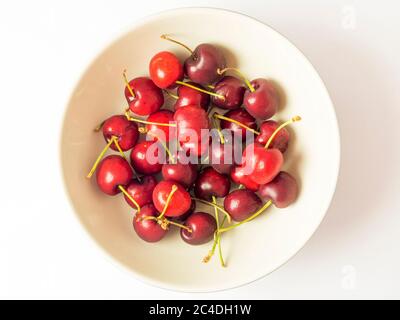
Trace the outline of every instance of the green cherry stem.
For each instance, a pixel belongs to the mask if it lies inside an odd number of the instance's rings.
[[[118,187],[121,192],[136,206],[137,210],[138,214],[139,213],[141,209],[139,205],[127,191],[123,186],[119,185]]]
[[[168,196],[165,204],[163,209],[161,213],[157,218],[159,220],[163,218],[166,212],[174,194],[178,189],[179,188],[175,185],[173,185],[171,191]]]
[[[225,100],[225,97],[223,95],[219,94],[209,91],[203,89],[190,84],[186,82],[180,81],[176,81],[177,84],[185,86],[193,89],[206,94],[217,97],[223,100]]]
[[[225,72],[229,71],[233,71],[239,75],[248,87],[251,92],[254,92],[255,90],[255,89],[250,82],[239,69],[231,67],[227,67],[227,68],[220,70],[222,69],[218,69],[217,72],[219,75],[223,75]]]
[[[272,201],[270,200],[264,204],[264,206],[255,213],[246,219],[236,224],[228,226],[228,227],[220,229],[218,233],[222,233],[233,229],[243,224],[253,220],[254,219],[266,210],[272,203]]]
[[[190,54],[193,54],[193,50],[191,49],[186,45],[181,42],[178,41],[169,37],[168,35],[164,34],[160,36],[161,38],[162,39],[167,40],[174,43],[179,45],[186,49],[186,50],[190,52]]]
[[[273,133],[270,137],[265,146],[266,150],[268,148],[272,141],[278,133],[279,131],[285,127],[290,124],[301,120],[301,117],[299,116],[294,116],[294,117],[280,125]]]
[[[221,130],[220,124],[219,123],[216,119],[216,117],[212,116],[211,119],[212,122],[214,127],[217,131],[219,136],[220,141],[222,145],[225,144],[225,140]]]
[[[261,133],[249,127],[238,121],[227,117],[217,113],[214,113],[213,116],[214,118],[227,121],[238,125],[255,134],[258,135]]]
[[[127,70],[125,69],[123,72],[123,77],[125,84],[129,91],[133,99],[134,98],[135,98],[136,95],[135,94],[133,91],[132,87],[130,85],[126,75]]]
[[[91,169],[87,176],[87,178],[91,178],[94,173],[96,170],[101,160],[104,156],[106,152],[113,143],[115,144],[120,151],[121,155],[125,158],[125,155],[120,148],[118,142],[117,143],[118,137],[114,136],[108,141],[108,143],[107,144],[99,155]]]
[[[217,242],[219,254],[220,262],[222,267],[225,267],[225,263],[223,258],[221,246],[221,241],[220,243],[221,236],[219,233],[220,226],[219,223],[219,215],[218,208],[216,207],[214,207],[215,215],[217,226]],[[215,196],[212,196],[212,202],[215,204],[217,204]]]
[[[201,199],[197,198],[191,198],[196,201],[213,207],[216,208],[222,212],[227,218],[229,223],[231,223],[231,218],[228,212],[222,207],[217,204],[215,204],[211,202]]]
[[[147,134],[156,138],[157,138],[157,142],[158,142],[162,145],[163,149],[167,152],[169,159],[172,164],[174,164],[176,163],[174,158],[167,145],[163,140],[159,139],[157,135],[151,132],[147,132]]]
[[[176,95],[167,90],[163,90],[167,95],[176,100],[179,99],[179,96]]]
[[[104,119],[94,130],[94,132],[100,132],[102,129],[104,125],[105,121]]]
[[[136,118],[131,117],[129,114],[129,110],[126,110],[125,113],[126,118],[130,121],[136,122],[138,123],[154,125],[161,126],[175,127],[177,126],[176,123],[161,123],[151,122],[144,120]]]

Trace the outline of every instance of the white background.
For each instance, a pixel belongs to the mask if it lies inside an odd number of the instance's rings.
[[[400,298],[400,123],[400,7],[397,1],[272,1],[229,0],[213,1],[98,1],[2,1],[0,5],[0,99],[1,152],[0,163],[0,298],[119,298],[142,299],[162,298],[183,299],[238,299],[243,298],[266,299],[295,298]],[[341,130],[342,152],[342,165],[336,193],[324,222],[303,250],[285,266],[264,279],[234,290],[208,294],[193,294],[177,293],[154,288],[135,280],[130,274],[116,266],[93,242],[79,224],[64,194],[59,167],[58,143],[64,109],[70,93],[81,73],[102,48],[139,18],[165,9],[183,6],[207,6],[227,8],[247,14],[267,23],[288,37],[306,54],[324,79],[335,105]]]

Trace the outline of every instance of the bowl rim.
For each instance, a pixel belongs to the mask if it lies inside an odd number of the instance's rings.
[[[326,216],[333,199],[335,193],[340,170],[341,154],[340,129],[335,109],[330,95],[326,85],[317,70],[306,55],[292,42],[284,35],[272,27],[268,24],[249,15],[233,10],[222,8],[202,6],[190,6],[188,7],[181,7],[164,10],[147,15],[138,19],[117,31],[115,34],[111,35],[111,39],[104,40],[106,44],[102,43],[100,51],[89,56],[89,62],[84,62],[86,66],[79,74],[65,105],[61,119],[61,123],[58,143],[59,167],[62,183],[69,207],[74,213],[75,218],[79,221],[80,228],[96,250],[102,252],[104,257],[117,267],[144,284],[152,286],[162,290],[185,293],[207,293],[220,292],[237,288],[251,284],[262,279],[286,265],[290,261],[302,251],[318,229]],[[335,139],[336,150],[335,151],[335,170],[329,194],[326,198],[326,202],[322,209],[323,213],[315,228],[295,253],[288,256],[281,264],[262,275],[250,280],[226,286],[220,286],[200,289],[192,288],[194,289],[183,288],[177,285],[156,280],[148,276],[141,274],[119,261],[109,252],[101,246],[85,227],[79,214],[78,214],[73,201],[67,187],[64,170],[63,171],[62,142],[64,136],[65,118],[74,93],[86,73],[103,53],[130,32],[139,27],[157,19],[162,16],[188,11],[195,12],[200,10],[211,12],[217,12],[234,16],[242,19],[249,20],[269,29],[278,35],[298,52],[315,73],[328,99],[333,123],[336,130]]]

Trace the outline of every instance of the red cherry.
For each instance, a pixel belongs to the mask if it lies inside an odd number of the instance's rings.
[[[134,169],[138,172],[147,175],[155,174],[161,171],[162,167],[162,162],[158,159],[159,155],[159,148],[154,145],[157,142],[146,141],[142,141],[135,146],[132,150],[130,156],[131,163]],[[155,151],[153,152],[148,151],[150,147],[155,148]],[[150,156],[153,159],[149,159]]]
[[[269,120],[264,122],[260,126],[260,134],[256,137],[256,141],[261,144],[265,145],[274,132],[278,129],[279,125],[276,121]],[[290,136],[289,132],[286,128],[282,128],[282,129],[278,131],[274,138],[270,143],[269,148],[274,148],[279,149],[283,154],[287,149],[288,145]]]
[[[176,110],[182,107],[191,105],[194,106],[199,106],[207,111],[209,106],[210,100],[210,96],[206,93],[199,91],[184,85],[180,85],[177,90],[178,98],[175,103],[174,108]],[[197,87],[205,91],[205,88],[198,84],[191,82],[186,82],[189,84]]]
[[[134,229],[139,237],[147,242],[157,242],[161,240],[166,234],[168,230],[161,227],[157,220],[151,219],[144,219],[147,217],[152,217],[156,218],[159,214],[155,208],[151,203],[141,208],[140,212],[136,214],[133,220],[133,225]]]
[[[195,181],[197,177],[197,166],[193,164],[187,163],[189,164],[183,164],[178,162],[176,163],[172,163],[164,164],[162,168],[162,175],[165,181],[166,180],[172,181],[180,183],[183,186],[187,188],[191,187]]]
[[[231,142],[230,140],[225,139],[225,144],[210,145],[209,152],[209,157],[210,163],[213,168],[220,173],[229,175],[234,165],[241,163],[242,152],[237,148],[242,145],[240,141]]]
[[[98,185],[101,191],[109,195],[115,195],[121,192],[118,186],[124,187],[129,184],[132,179],[133,175],[133,171],[128,162],[122,157],[118,155],[111,155],[104,158],[100,163],[97,169],[96,176]]]
[[[131,149],[136,143],[138,139],[139,135],[138,128],[136,124],[126,119],[126,117],[121,115],[116,115],[107,119],[104,123],[102,129],[105,140],[109,141],[113,136],[118,138],[117,141],[122,151],[126,151]],[[115,144],[110,144],[110,148],[116,151],[119,151]]]
[[[244,98],[244,104],[246,109],[254,118],[263,120],[271,118],[277,111],[278,105],[278,95],[276,90],[270,82],[265,79],[258,79],[251,81],[252,88],[253,86],[254,91],[247,89]]]
[[[213,102],[217,107],[225,109],[231,109],[231,110],[239,108],[242,104],[244,95],[246,89],[241,80],[235,77],[231,76],[225,76],[215,85],[214,92],[224,97],[224,99],[217,96],[213,96],[212,99]]]
[[[230,187],[230,181],[228,177],[218,172],[214,169],[212,167],[208,167],[201,172],[195,183],[195,187],[194,189],[196,197],[209,201],[211,200],[213,196],[218,197],[225,197],[229,193]]]
[[[139,207],[143,207],[145,205],[152,203],[152,194],[157,182],[156,178],[152,176],[143,176],[140,181],[137,179],[132,180],[127,186],[126,189],[127,193],[135,200]],[[137,207],[125,194],[124,196],[126,201],[132,208],[137,209]]]
[[[153,191],[153,195],[152,196],[154,205],[159,212],[163,212],[165,205],[166,207],[168,197],[172,191],[174,184],[177,188],[172,197],[165,212],[165,217],[176,217],[180,216],[184,214],[190,209],[192,200],[189,193],[185,189],[185,188],[178,183],[170,181],[162,181],[158,183]]]
[[[284,208],[288,206],[296,200],[298,193],[298,186],[295,178],[288,173],[283,171],[281,171],[272,181],[266,184],[260,186],[259,190],[259,194],[262,199],[266,201],[271,200],[277,208]]]
[[[210,125],[208,116],[206,112],[202,109],[196,106],[186,106],[180,108],[176,111],[174,115],[174,119],[177,124],[177,134],[178,140],[183,148],[191,152],[192,154],[200,156],[206,152],[208,148],[208,137]]]
[[[172,53],[167,51],[163,51],[158,53],[151,59],[149,67],[149,72],[150,76],[153,81],[158,87],[163,89],[175,87],[177,81],[182,80],[183,76],[183,67],[181,63],[177,57]]]
[[[279,172],[282,166],[283,162],[283,156],[281,152],[277,149],[265,149],[264,146],[257,143],[252,143],[245,148],[243,155],[243,166],[245,166],[250,170],[249,176],[252,181],[258,184],[264,184],[270,182]]]
[[[224,202],[224,206],[225,210],[229,213],[233,220],[238,221],[242,221],[248,218],[259,209],[261,208],[262,202],[260,198],[253,192],[249,190],[235,190],[225,197]]]
[[[153,123],[151,124],[146,124],[146,128],[149,138],[146,140],[153,141],[158,140],[158,138],[162,138],[163,141],[169,141],[176,138],[176,128],[172,126],[165,126],[159,125],[159,123],[166,124],[171,124],[174,120],[174,112],[167,110],[161,110],[152,114],[148,117],[146,121]]]
[[[182,222],[186,221],[186,220],[196,209],[196,201],[194,200],[192,200],[191,205],[188,211],[182,215],[181,215],[177,217],[173,218],[173,220],[178,222]]]
[[[231,172],[230,176],[233,182],[237,184],[242,185],[248,189],[252,191],[257,191],[260,185],[256,183],[250,179],[250,176],[245,174],[245,170],[241,165],[234,167]]]
[[[187,243],[193,245],[199,245],[204,244],[208,242],[213,239],[217,226],[215,218],[208,214],[203,212],[195,212],[187,218],[184,225],[189,228],[191,232],[185,229],[181,228],[181,238]]]
[[[144,77],[140,77],[134,79],[129,82],[130,90],[126,85],[125,90],[125,96],[129,105],[130,110],[135,114],[143,116],[147,116],[157,111],[161,108],[164,103],[164,98],[162,90],[155,85],[151,79]],[[134,94],[132,97],[131,89]]]
[[[254,130],[258,127],[255,119],[244,109],[236,109],[238,110],[233,110],[226,113],[224,117],[231,119],[244,125]],[[243,142],[246,138],[246,134],[247,130],[241,126],[233,122],[223,119],[220,123],[222,129],[225,129],[233,131],[233,133],[242,138]]]

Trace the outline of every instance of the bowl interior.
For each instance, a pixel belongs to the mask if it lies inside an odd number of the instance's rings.
[[[252,281],[272,271],[284,263],[302,247],[319,225],[329,205],[336,183],[339,161],[339,140],[335,114],[328,94],[317,73],[303,55],[285,38],[267,26],[242,15],[221,10],[205,9],[180,9],[153,16],[141,22],[131,31],[115,41],[99,55],[83,75],[72,95],[66,112],[61,142],[61,160],[66,187],[75,210],[86,229],[103,249],[142,279],[153,284],[167,288],[189,291],[209,291],[229,288]],[[272,80],[279,90],[281,102],[280,109],[275,119],[284,121],[297,114],[302,116],[303,121],[289,128],[292,138],[289,149],[285,156],[284,168],[298,179],[301,190],[298,201],[287,209],[271,208],[255,221],[228,233],[222,239],[223,251],[229,267],[221,269],[217,255],[208,265],[201,262],[212,245],[190,246],[181,241],[178,231],[172,232],[162,241],[156,244],[147,244],[137,237],[132,227],[132,212],[120,195],[113,197],[102,194],[97,188],[95,178],[87,180],[85,176],[104,144],[103,136],[93,132],[93,128],[110,115],[121,113],[126,104],[121,73],[126,68],[130,77],[146,75],[150,58],[159,51],[171,50],[184,60],[188,53],[178,46],[160,39],[162,33],[167,33],[194,48],[198,43],[207,42],[215,44],[225,52],[229,66],[239,67],[249,78],[265,77]]]

